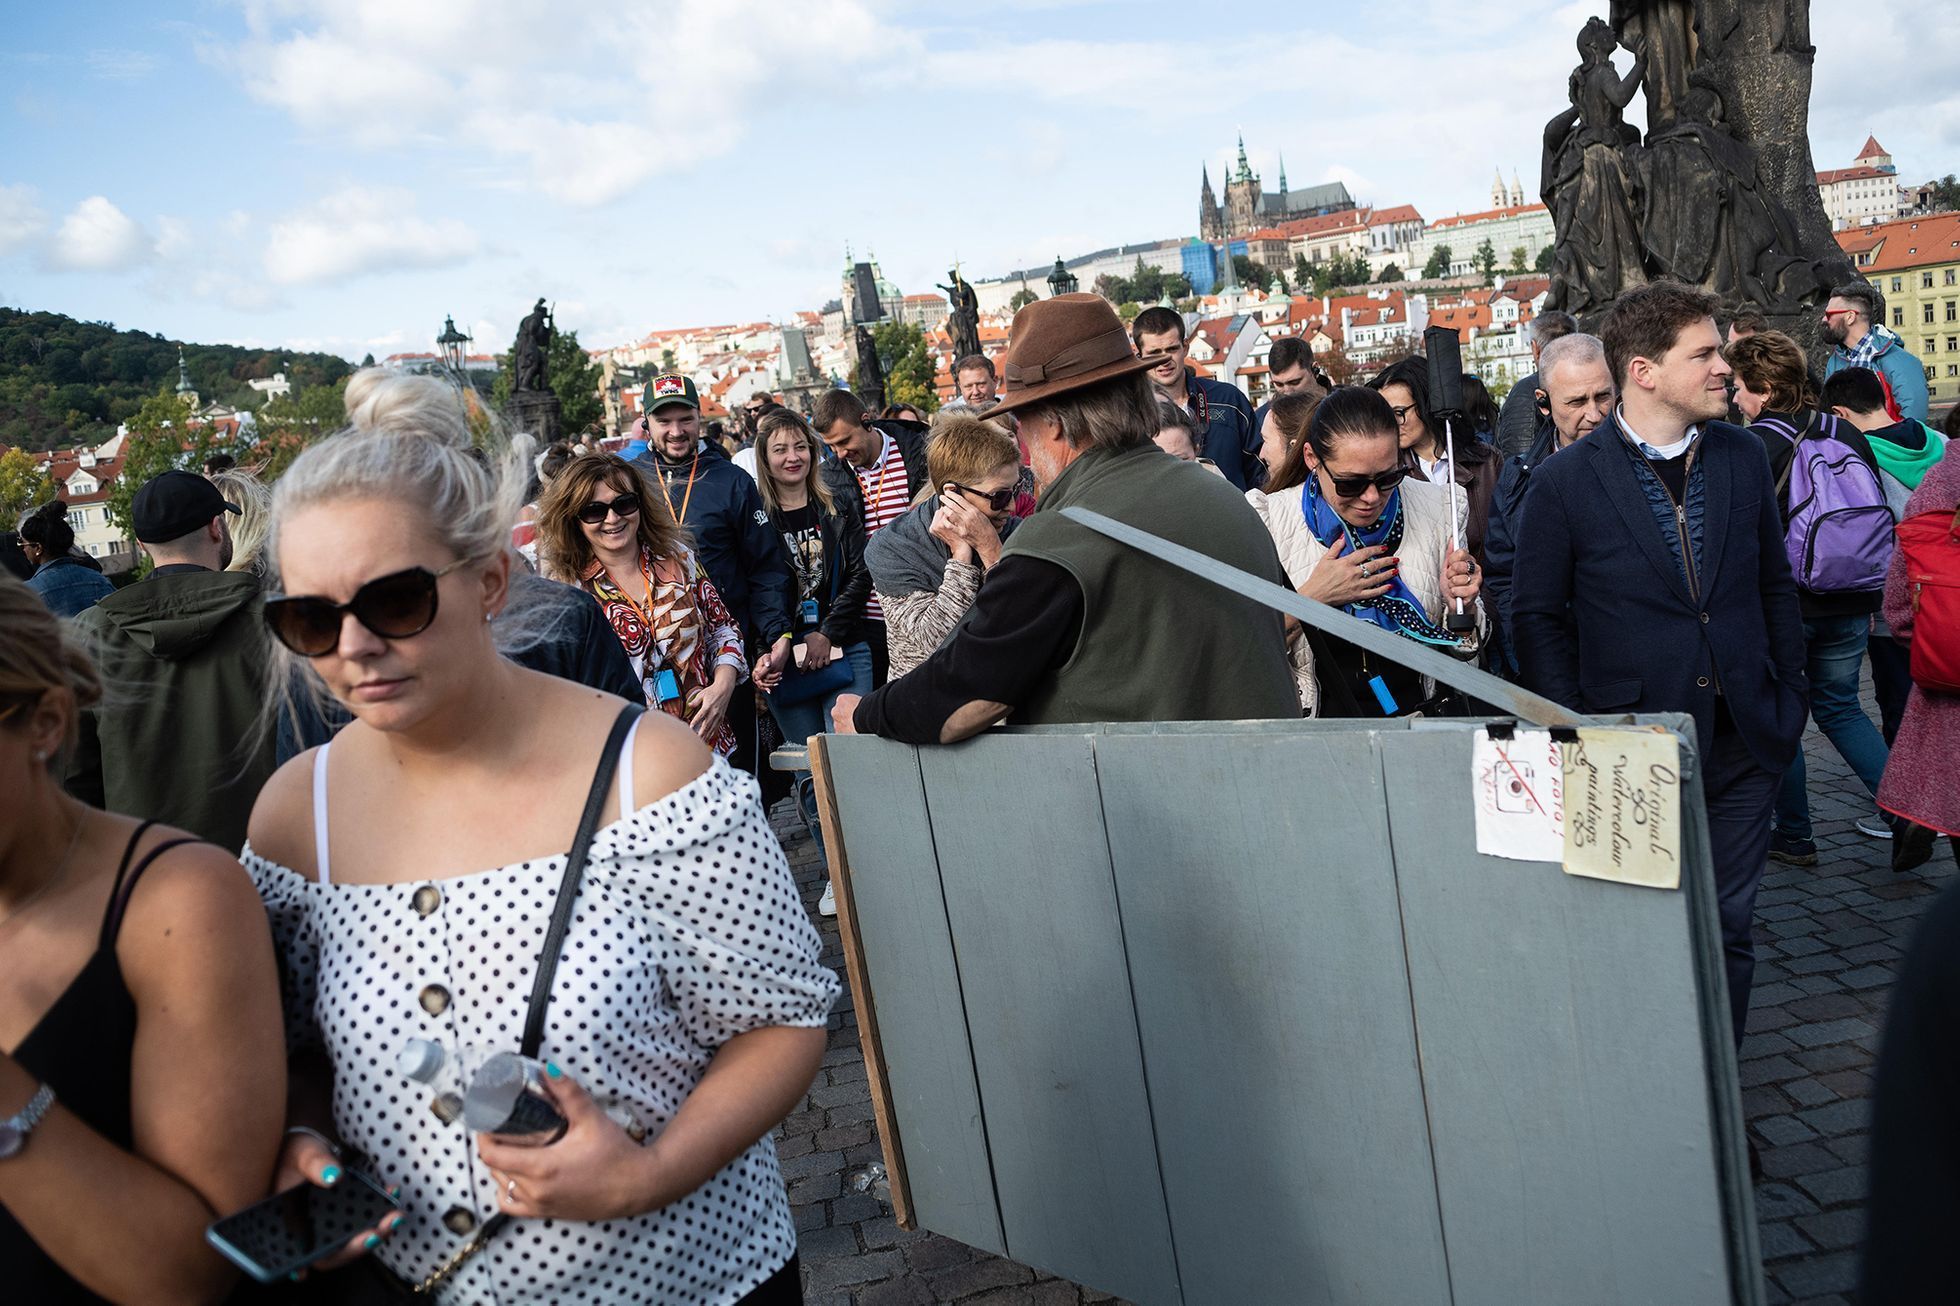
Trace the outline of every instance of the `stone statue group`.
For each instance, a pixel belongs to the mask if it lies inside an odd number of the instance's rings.
[[[1806,141],[1809,63],[1807,0],[1613,0],[1609,20],[1589,19],[1579,38],[1580,63],[1568,80],[1570,106],[1547,123],[1541,189],[1559,232],[1548,304],[1587,317],[1603,312],[1620,291],[1665,276],[1713,291],[1730,309],[1750,305],[1775,317],[1793,317],[1852,273],[1822,227],[1822,207],[1765,176],[1764,152],[1774,151],[1781,182],[1813,182]],[[1645,93],[1648,126],[1644,138],[1622,115],[1637,89]],[[1611,60],[1621,47],[1632,55],[1632,67],[1622,76]],[[1794,116],[1777,109],[1793,92],[1800,98]]]

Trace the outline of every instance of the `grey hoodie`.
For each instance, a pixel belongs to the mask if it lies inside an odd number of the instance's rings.
[[[198,571],[155,576],[118,591],[76,618],[76,630],[88,643],[104,681],[105,700],[84,714],[81,741],[69,770],[68,788],[78,797],[116,812],[177,826],[234,852],[242,847],[252,805],[273,768],[272,734],[256,730],[266,691],[267,636],[262,624],[259,580],[250,573]]]

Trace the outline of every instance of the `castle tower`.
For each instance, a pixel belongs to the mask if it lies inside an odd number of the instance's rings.
[[[180,398],[184,399],[193,411],[200,407],[200,398],[189,377],[186,359],[181,345],[179,355],[179,378],[174,391]]]
[[[1510,207],[1522,207],[1525,203],[1525,193],[1517,170],[1514,167],[1514,172],[1510,195]]]
[[[1491,195],[1493,208],[1502,208],[1507,206],[1507,188],[1501,174],[1501,168],[1495,168]]]
[[[1225,234],[1228,239],[1240,238],[1259,227],[1258,207],[1261,194],[1261,180],[1250,169],[1241,134],[1238,143],[1236,166],[1228,175],[1226,187],[1224,223]]]
[[[1223,221],[1208,174],[1208,164],[1202,166],[1202,180],[1200,202],[1199,232],[1201,240],[1213,242],[1223,238]]]

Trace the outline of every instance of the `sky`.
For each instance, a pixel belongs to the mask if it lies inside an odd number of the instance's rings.
[[[1282,155],[1292,187],[1339,178],[1361,203],[1414,203],[1428,219],[1486,207],[1495,167],[1536,195],[1542,124],[1562,107],[1578,29],[1607,2],[1311,1],[1227,7],[1114,0],[978,0],[963,6],[872,0],[209,0],[166,5],[12,4],[0,36],[0,302],[198,341],[364,354],[428,349],[448,313],[488,352],[506,350],[518,319],[541,294],[588,347],[625,343],[657,328],[780,319],[836,296],[848,246],[909,293],[930,291],[953,264],[977,279],[1124,242],[1194,235],[1201,164],[1219,189],[1238,134],[1270,190]],[[1937,74],[1960,65],[1960,6],[1949,0],[1826,0],[1813,6],[1812,146],[1817,167],[1845,166],[1873,133],[1912,182],[1960,170],[1960,84]]]

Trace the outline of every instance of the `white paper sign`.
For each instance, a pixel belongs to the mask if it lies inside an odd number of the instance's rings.
[[[1576,742],[1564,748],[1564,778],[1571,805],[1562,855],[1563,869],[1572,874],[1661,889],[1678,889],[1681,871],[1680,740],[1669,732],[1640,729],[1581,728]]]
[[[1479,730],[1473,744],[1477,849],[1480,853],[1519,860],[1560,863],[1565,847],[1562,759],[1559,748],[1547,731],[1520,729],[1508,740],[1498,740]]]

